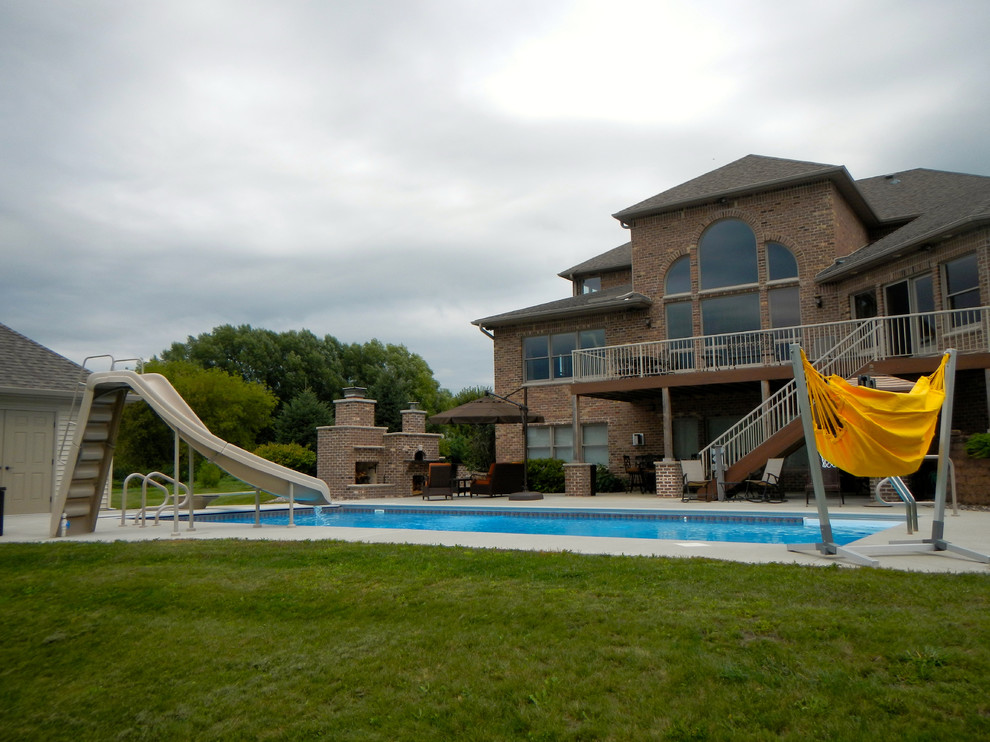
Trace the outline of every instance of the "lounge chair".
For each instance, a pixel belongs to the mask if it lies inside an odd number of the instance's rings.
[[[448,463],[430,463],[428,471],[428,480],[422,491],[422,498],[427,500],[435,496],[447,499],[452,499],[453,495],[452,466]]]
[[[761,478],[744,480],[746,487],[746,499],[752,502],[773,502],[777,503],[786,501],[780,482],[780,474],[784,463],[784,458],[772,458],[768,459]]]
[[[495,462],[490,467],[487,477],[475,479],[471,484],[470,491],[471,496],[484,495],[491,497],[505,495],[523,491],[524,487],[524,465],[520,463],[503,463]]]
[[[682,502],[687,502],[691,500],[703,499],[708,502],[710,498],[707,489],[712,480],[706,478],[702,461],[693,460],[683,460],[679,462],[682,470],[683,488]]]

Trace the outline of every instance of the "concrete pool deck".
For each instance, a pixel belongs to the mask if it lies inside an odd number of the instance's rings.
[[[785,545],[515,534],[264,525],[259,528],[252,525],[197,521],[192,532],[184,522],[174,531],[171,521],[142,528],[131,524],[120,526],[120,511],[103,511],[94,533],[48,539],[49,515],[7,515],[0,544],[18,542],[50,542],[180,540],[221,538],[287,540],[336,540],[373,543],[402,543],[500,549],[511,549],[639,556],[698,557],[752,563],[791,563],[824,566],[832,563],[853,566],[841,557],[787,551]],[[732,512],[747,515],[766,514],[817,517],[815,503],[805,506],[803,497],[793,496],[785,503],[769,505],[744,502],[684,503],[678,499],[620,493],[585,497],[550,495],[535,501],[512,501],[507,498],[463,498],[425,503],[420,497],[352,501],[364,505],[428,505],[432,507],[622,509],[677,511],[693,514]],[[857,498],[841,507],[829,501],[831,518],[854,514],[861,517],[898,516],[891,528],[850,544],[850,549],[858,545],[888,544],[891,540],[921,540],[930,536],[933,506],[919,503],[919,532],[908,536],[904,518],[904,506],[870,507],[865,498]],[[875,557],[883,568],[909,571],[990,573],[990,565],[950,552]],[[956,517],[950,505],[946,507],[945,534],[947,542],[990,555],[990,512],[961,509]],[[197,515],[230,510],[254,511],[251,507],[213,508],[197,511]]]

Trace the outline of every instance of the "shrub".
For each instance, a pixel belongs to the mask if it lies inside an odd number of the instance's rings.
[[[196,469],[196,481],[197,485],[205,487],[216,487],[222,478],[224,473],[220,467],[210,461],[204,460],[200,464]]]
[[[265,459],[294,470],[311,475],[316,475],[316,453],[309,449],[296,443],[270,443],[261,445],[253,453]]]
[[[563,465],[563,461],[556,459],[531,459],[528,463],[527,473],[529,490],[545,493],[557,493],[565,491],[565,479]]]
[[[598,465],[596,469],[596,492],[616,492],[625,491],[625,486],[623,480],[616,476],[605,466]]]
[[[977,458],[990,458],[990,433],[979,433],[971,436],[967,439],[964,445],[965,451],[970,457]]]

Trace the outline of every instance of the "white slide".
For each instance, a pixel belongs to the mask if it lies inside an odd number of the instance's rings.
[[[127,389],[139,395],[159,417],[197,452],[230,474],[254,488],[307,504],[330,504],[330,494],[326,482],[271,462],[225,441],[212,433],[165,377],[159,374],[141,374],[131,371],[93,372],[88,379],[72,454],[52,512],[53,536],[63,511],[75,522],[78,517],[83,531],[91,531],[95,526],[94,508],[85,504],[86,500],[92,501],[105,481],[108,462],[99,460],[110,457],[115,432],[99,434],[95,432],[99,428],[115,430],[119,422],[119,413],[99,413],[99,401],[117,394],[120,401],[116,409],[121,410]],[[82,483],[91,473],[96,480],[96,485]],[[99,446],[100,438],[109,439],[111,445]]]

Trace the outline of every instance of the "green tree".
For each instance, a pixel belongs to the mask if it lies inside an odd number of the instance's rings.
[[[376,409],[376,424],[395,432],[401,429],[400,411],[407,408],[409,401],[419,402],[425,410],[431,413],[439,411],[438,406],[442,397],[442,391],[429,366],[423,358],[410,352],[404,345],[384,344],[375,338],[367,343],[345,346],[342,350],[342,361],[349,386],[362,386],[368,388],[368,396],[378,402]]]
[[[250,449],[255,445],[259,432],[270,425],[272,412],[277,403],[273,394],[261,384],[249,382],[216,368],[204,369],[188,361],[150,361],[145,368],[146,373],[159,373],[166,377],[207,427],[217,436],[241,448]],[[130,405],[124,412],[115,455],[115,467],[119,477],[137,471],[146,472],[158,470],[171,474],[173,466],[173,433],[144,401]]]
[[[309,388],[319,401],[328,404],[339,397],[344,386],[361,386],[369,389],[369,397],[377,400],[376,424],[398,431],[401,425],[400,412],[411,401],[417,401],[429,412],[439,411],[443,392],[425,360],[402,345],[385,344],[375,338],[367,343],[342,344],[329,334],[321,340],[308,330],[283,332],[279,333],[246,325],[224,325],[180,343],[176,342],[160,355],[164,361],[187,361],[204,368],[216,368],[266,386],[275,394],[280,404],[285,405]]]
[[[273,426],[276,442],[281,444],[296,443],[315,451],[317,447],[317,427],[332,425],[334,418],[334,414],[329,405],[321,401],[311,389],[305,389],[284,405],[276,417]]]
[[[189,337],[182,343],[177,342],[161,354],[162,361],[189,361],[203,368],[218,368],[251,382],[258,382],[268,387],[283,404],[308,389],[315,393],[318,399],[328,403],[339,396],[341,388],[346,386],[341,357],[342,345],[330,335],[321,339],[308,330],[276,332],[247,325],[238,326],[225,325],[214,328],[211,332]]]

